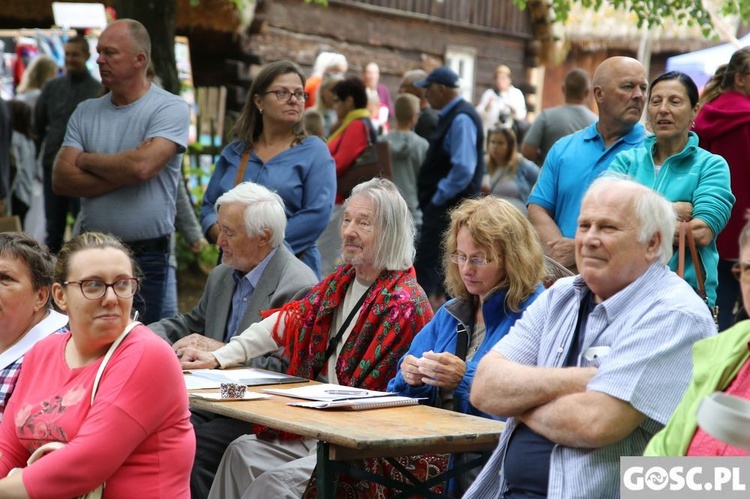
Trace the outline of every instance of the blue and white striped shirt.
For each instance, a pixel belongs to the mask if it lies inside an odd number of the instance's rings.
[[[666,423],[688,385],[692,372],[691,347],[696,341],[717,334],[709,309],[687,283],[662,264],[654,263],[642,276],[618,293],[596,306],[589,316],[578,366],[596,366],[598,371],[587,387],[587,391],[599,391],[628,402],[648,418],[625,439],[614,444],[594,449],[555,446],[551,454],[548,497],[570,499],[619,498],[619,456],[641,455],[651,437]],[[515,363],[547,367],[563,367],[575,328],[582,296],[586,286],[580,275],[560,280],[529,307],[523,316],[493,349]],[[510,436],[518,422],[509,417],[497,448],[464,498],[502,498],[505,491],[503,463]],[[591,347],[609,347],[608,354],[593,361],[586,360],[583,354]]]

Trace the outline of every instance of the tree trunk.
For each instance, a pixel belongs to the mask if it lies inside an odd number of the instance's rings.
[[[174,39],[176,27],[176,0],[116,0],[116,10],[118,19],[131,18],[139,21],[145,26],[151,36],[151,56],[156,73],[162,81],[163,88],[175,94],[179,93],[180,87],[175,61],[174,44]]]

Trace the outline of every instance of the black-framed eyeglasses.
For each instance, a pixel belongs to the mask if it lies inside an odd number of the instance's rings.
[[[298,102],[306,102],[309,98],[309,93],[300,90],[293,92],[286,89],[281,89],[277,90],[265,91],[262,95],[275,94],[278,101],[283,102],[288,102],[293,95]]]
[[[468,262],[477,267],[484,267],[493,261],[485,258],[477,257],[467,257],[466,255],[454,254],[450,254],[450,261],[455,264],[463,265]]]
[[[106,283],[100,280],[94,279],[86,279],[78,281],[65,281],[62,285],[78,284],[84,297],[91,300],[101,299],[106,293],[107,288],[112,288],[115,295],[123,299],[132,297],[139,291],[140,279],[133,277],[119,279],[112,283]]]

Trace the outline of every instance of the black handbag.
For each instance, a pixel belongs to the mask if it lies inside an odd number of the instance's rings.
[[[337,177],[337,194],[344,198],[348,198],[353,188],[360,183],[364,182],[376,177],[392,179],[392,164],[391,160],[390,147],[388,142],[377,142],[373,140],[370,133],[367,133],[368,144],[352,165],[344,171],[341,175]]]

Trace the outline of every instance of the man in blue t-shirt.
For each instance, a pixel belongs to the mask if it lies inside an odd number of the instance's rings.
[[[103,84],[111,91],[101,98],[86,100],[79,105],[69,120],[63,145],[53,167],[52,188],[57,195],[81,196],[80,222],[82,231],[108,232],[118,237],[130,247],[144,274],[142,285],[136,304],[145,324],[162,319],[162,305],[165,295],[171,234],[174,230],[177,185],[180,180],[181,158],[187,144],[189,121],[189,108],[185,101],[151,83],[146,75],[150,60],[150,37],[144,26],[137,21],[126,19],[111,23],[98,39],[98,63]]]
[[[582,197],[590,184],[599,174],[607,170],[611,161],[620,151],[640,146],[644,137],[644,128],[639,122],[645,105],[647,85],[644,68],[637,60],[626,57],[612,57],[601,63],[594,74],[593,85],[593,94],[599,110],[599,120],[581,131],[560,139],[549,151],[537,183],[529,198],[528,211],[530,220],[537,230],[547,255],[567,267],[575,269],[574,246],[574,236]]]

